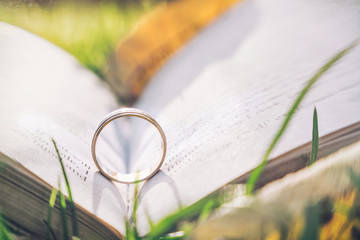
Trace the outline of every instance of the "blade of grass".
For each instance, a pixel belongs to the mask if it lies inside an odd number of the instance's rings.
[[[125,240],[137,240],[139,239],[137,235],[134,230],[134,228],[131,221],[129,219],[125,218]]]
[[[185,236],[163,236],[165,237],[160,237],[159,240],[175,240],[184,239]]]
[[[145,211],[146,216],[148,223],[150,227],[151,230],[154,226],[154,223],[151,218],[148,212],[149,211]]]
[[[125,227],[125,240],[131,239],[129,237],[131,233],[129,221],[126,217],[124,217]]]
[[[199,217],[199,220],[198,220],[200,223],[205,221],[210,215],[212,211],[216,206],[216,200],[212,199],[210,199],[205,205],[202,210]]]
[[[68,240],[69,239],[68,232],[67,222],[66,209],[66,201],[64,196],[61,191],[61,189],[60,180],[58,184],[59,186],[59,197],[60,203],[61,217],[63,228],[63,238],[64,240]]]
[[[360,191],[360,176],[351,168],[349,168],[349,174],[351,182],[355,188],[359,191]]]
[[[8,229],[6,226],[5,222],[4,224],[4,219],[2,214],[0,212],[0,239],[6,240],[10,240],[14,239],[12,238]]]
[[[203,210],[209,207],[209,202],[214,202],[211,205],[212,209],[216,208],[222,205],[223,202],[221,196],[212,195],[198,201],[194,204],[184,208],[180,209],[174,213],[169,215],[163,219],[155,225],[153,227],[146,237],[146,239],[158,239],[168,233],[175,231],[176,226],[182,221],[198,216],[203,212],[209,211],[209,209]]]
[[[48,224],[47,220],[43,219],[42,220],[46,226],[47,229],[49,226],[49,230],[50,232],[49,236],[51,236],[50,235],[51,233],[51,235],[54,240],[58,240],[57,239],[53,230],[51,226],[51,225]],[[50,237],[49,238],[49,240],[50,240]],[[47,238],[46,240],[48,240]]]
[[[3,171],[6,165],[2,162],[0,162],[0,171]]]
[[[137,229],[137,215],[136,215],[138,204],[138,183],[141,181],[137,181],[139,172],[137,172],[136,181],[135,180],[134,199],[133,208],[131,217],[125,219],[125,232],[126,230],[125,240],[135,240],[140,239],[139,236]]]
[[[74,202],[72,198],[71,190],[70,186],[65,169],[62,159],[62,158],[57,147],[56,143],[54,139],[52,139],[53,144],[55,148],[59,160],[62,170],[62,171],[65,181],[68,194],[69,204],[70,202],[70,207],[72,222],[72,228],[73,236],[79,236],[78,229],[77,219],[75,206]]]
[[[316,108],[314,108],[313,119],[313,124],[312,141],[312,148],[311,157],[309,162],[309,166],[313,164],[315,161],[317,156],[319,144],[318,126],[318,123],[317,112]]]
[[[252,171],[246,184],[246,194],[250,195],[253,191],[254,187],[267,164],[270,154],[278,142],[280,138],[284,132],[293,116],[300,103],[313,85],[325,72],[329,69],[340,59],[354,47],[359,44],[359,40],[357,40],[346,48],[338,53],[333,57],[324,65],[318,70],[314,76],[310,79],[306,85],[302,90],[292,105],[279,129],[276,134],[274,138],[266,151],[262,160],[260,164]]]
[[[134,198],[134,202],[132,214],[132,228],[133,234],[135,239],[137,239],[139,235],[138,236],[137,225],[137,213],[136,215],[138,204],[138,182],[136,182],[135,185]],[[136,179],[138,179],[138,174],[140,173],[137,173],[137,175]]]
[[[47,220],[46,224],[47,226],[47,230],[46,239],[49,240],[50,240],[50,233],[52,233],[53,238],[56,239],[51,228],[51,221],[52,211],[54,207],[56,198],[58,193],[58,190],[54,188],[53,187],[49,200],[49,204]]]
[[[350,179],[353,184],[354,188],[355,194],[351,209],[350,210],[348,214],[348,220],[352,221],[356,219],[359,219],[360,215],[360,177],[354,170],[350,168]]]
[[[306,207],[305,212],[305,223],[302,234],[301,235],[300,240],[314,240],[319,239],[320,227],[320,205],[318,204],[310,204]]]

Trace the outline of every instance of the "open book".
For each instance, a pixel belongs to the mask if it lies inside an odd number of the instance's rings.
[[[149,230],[147,215],[155,222],[180,207],[192,204],[230,182],[243,181],[248,173],[260,162],[263,154],[296,96],[316,71],[338,52],[360,37],[360,4],[353,1],[314,1],[256,0],[238,4],[201,33],[166,64],[153,79],[135,106],[149,112],[161,125],[167,137],[168,149],[165,161],[159,172],[147,182],[140,184],[138,216],[138,226],[142,235]],[[21,225],[40,236],[44,236],[46,231],[42,219],[46,218],[49,189],[57,186],[62,171],[50,138],[55,139],[62,155],[75,201],[79,207],[80,238],[111,239],[124,235],[124,220],[131,215],[133,199],[134,186],[112,182],[100,174],[91,158],[90,143],[97,124],[107,113],[120,107],[115,96],[106,85],[59,48],[21,29],[1,23],[0,28],[0,94],[1,128],[0,145],[2,168],[0,180],[1,197],[0,204],[3,213],[14,224]],[[360,138],[360,48],[356,47],[327,72],[314,86],[299,107],[293,120],[271,157],[271,161],[264,175],[263,183],[305,166],[310,147],[313,109],[316,104],[318,110],[320,139],[320,157]],[[103,159],[110,161],[120,149],[120,136],[126,133],[110,131],[103,138],[108,151],[102,153]],[[54,212],[54,231],[61,236],[59,212]],[[143,130],[128,134],[141,141]],[[154,156],[147,154],[138,158],[145,158],[144,162],[152,161]],[[130,171],[137,170],[131,166],[124,169]],[[140,152],[144,149],[133,149]]]

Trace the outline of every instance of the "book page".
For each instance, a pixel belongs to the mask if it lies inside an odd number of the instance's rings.
[[[53,187],[58,188],[58,180],[61,180],[61,188],[63,193],[67,195],[59,161],[54,148],[51,138],[55,140],[61,154],[69,180],[74,200],[84,208],[124,233],[124,220],[127,213],[127,186],[111,182],[100,173],[93,162],[90,151],[90,145],[93,134],[98,123],[104,115],[118,108],[115,98],[100,80],[82,66],[72,57],[59,48],[40,38],[25,31],[0,22],[0,102],[1,122],[0,151],[21,164]],[[112,143],[118,136],[115,134],[102,137],[108,142],[107,151],[103,151],[104,157],[111,160],[112,155],[117,155],[119,150]],[[44,217],[47,211],[44,207]]]
[[[155,222],[182,206],[190,205],[229,182],[233,181],[257,166],[295,99],[311,77],[338,52],[360,37],[360,3],[352,1],[316,1],[256,0],[238,4],[202,33],[187,46],[160,71],[148,88],[137,106],[155,114],[168,139],[168,153],[159,173],[142,186],[140,193],[140,203],[138,211],[138,224],[143,234],[149,231],[146,214]],[[313,110],[316,105],[318,115],[320,137],[360,121],[360,47],[357,46],[319,79],[302,102],[288,128],[272,154],[272,158],[311,141]],[[227,44],[230,38],[236,41],[231,44],[232,52],[225,48],[223,54],[217,54],[217,45],[212,45],[214,37],[220,45]],[[205,54],[203,59],[197,55],[206,47],[219,57],[209,62]],[[192,79],[184,79],[185,84],[177,77],[185,75],[186,70],[197,73],[187,75]],[[194,62],[186,60],[193,57],[202,62],[193,66]],[[167,93],[170,88],[178,86],[181,90],[174,90],[172,95]],[[192,70],[192,66],[200,69]]]

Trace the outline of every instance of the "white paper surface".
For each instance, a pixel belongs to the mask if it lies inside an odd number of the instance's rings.
[[[352,1],[314,1],[302,0],[294,1],[278,0],[274,1],[259,0],[240,3],[180,51],[154,78],[137,105],[149,111],[159,112],[157,117],[167,136],[169,145],[167,157],[160,173],[143,186],[138,221],[143,233],[148,230],[144,211],[156,222],[170,212],[174,211],[181,205],[189,205],[254,168],[260,161],[291,105],[307,82],[328,60],[355,40],[360,37],[360,3]],[[272,157],[277,156],[305,143],[311,141],[313,108],[317,107],[319,122],[319,131],[321,136],[360,121],[360,47],[357,47],[326,73],[313,87],[299,108],[287,131],[273,152]],[[187,85],[183,86],[178,77],[184,75],[184,71],[193,68],[192,64],[202,67],[191,79],[186,79]],[[229,44],[233,50],[229,53],[223,46],[219,48],[224,54],[216,52],[218,48],[212,43],[226,44],[233,36],[238,42]],[[203,54],[202,50],[208,45],[208,50],[221,57],[209,63],[206,57],[212,53]],[[179,86],[179,94],[172,96],[166,93],[170,86],[175,89]],[[205,64],[188,61],[190,59],[206,62]],[[161,109],[154,102],[162,104],[165,109]]]
[[[59,161],[50,138],[55,139],[63,160],[68,176],[74,201],[123,232],[127,206],[127,186],[114,184],[102,176],[98,171],[90,155],[90,143],[97,124],[104,115],[117,108],[117,103],[111,93],[98,78],[84,68],[72,57],[59,48],[36,36],[15,27],[0,22],[0,107],[1,117],[0,132],[0,151],[18,162],[40,177],[54,187],[58,189],[58,179],[61,179],[63,193],[67,195]]]

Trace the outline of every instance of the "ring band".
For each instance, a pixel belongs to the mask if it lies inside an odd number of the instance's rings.
[[[146,180],[152,177],[160,168],[165,158],[166,153],[167,143],[165,135],[161,127],[149,114],[144,111],[138,109],[132,108],[121,108],[110,113],[104,117],[98,125],[93,137],[91,145],[91,149],[92,157],[97,167],[103,175],[112,180],[122,183],[133,183]],[[112,121],[125,116],[129,116],[138,117],[143,119],[151,123],[159,132],[161,136],[163,153],[161,157],[153,163],[147,168],[139,172],[126,174],[113,171],[108,168],[101,163],[98,159],[96,152],[96,146],[97,140],[100,134],[104,127]]]

